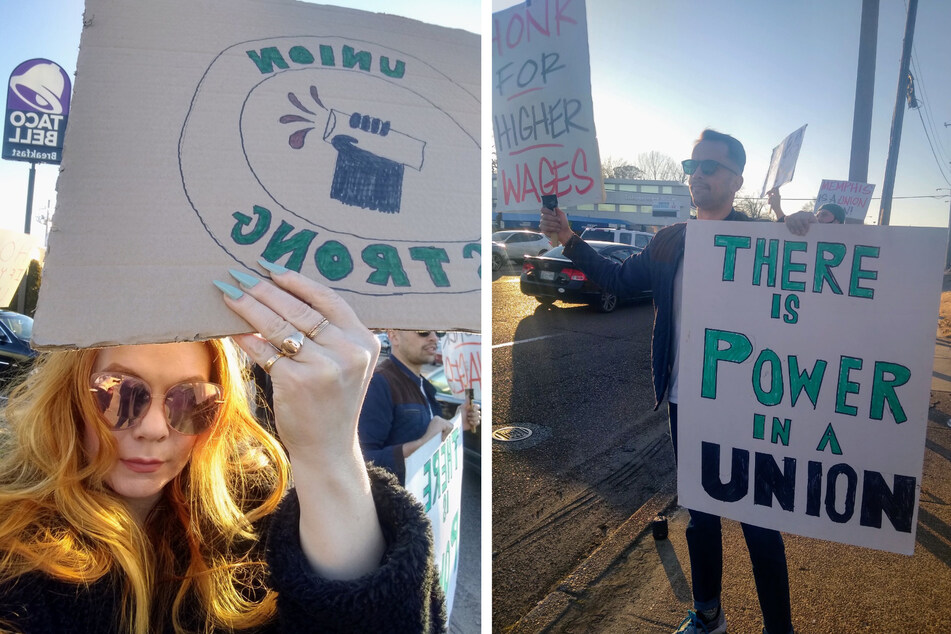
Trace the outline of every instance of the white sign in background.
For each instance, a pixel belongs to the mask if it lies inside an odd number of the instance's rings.
[[[765,197],[767,191],[792,181],[797,161],[807,125],[803,126],[789,135],[777,146],[773,150],[770,165],[764,183],[761,197]]]
[[[0,230],[0,306],[6,306],[10,305],[23,277],[27,272],[34,255],[40,255],[38,238],[27,234],[4,230]]]
[[[688,224],[684,264],[682,334],[680,338],[678,492],[683,506],[782,531],[907,554],[913,553],[933,362],[935,329],[945,255],[946,231],[938,228],[816,225],[801,239],[776,223],[697,222]]]
[[[443,364],[447,382],[454,396],[465,398],[465,389],[473,389],[473,400],[481,402],[482,397],[481,388],[482,384],[481,377],[481,334],[458,332],[448,332],[443,342]]]
[[[846,211],[846,217],[862,222],[865,220],[874,191],[875,185],[861,182],[839,181],[824,179],[821,183],[814,208],[816,212],[821,206],[827,203],[834,203],[840,205]]]
[[[463,460],[461,418],[459,412],[451,419],[453,430],[444,442],[438,434],[405,459],[406,479],[405,487],[423,506],[432,526],[436,565],[439,571],[440,583],[447,599],[447,614],[451,614],[458,575],[460,549]]]
[[[498,202],[500,210],[539,210],[543,195],[557,195],[560,206],[604,201],[604,192],[593,112],[586,19],[585,0],[535,0],[492,14],[492,93],[493,125],[498,165]]]

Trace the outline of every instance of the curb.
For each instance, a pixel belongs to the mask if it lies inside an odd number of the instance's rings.
[[[640,537],[651,530],[651,522],[655,516],[669,509],[676,502],[676,476],[665,482],[660,489],[559,584],[557,588],[536,604],[534,608],[515,623],[510,634],[527,634],[550,631],[570,606],[586,589],[589,585],[601,578],[610,570],[616,560],[629,550]]]

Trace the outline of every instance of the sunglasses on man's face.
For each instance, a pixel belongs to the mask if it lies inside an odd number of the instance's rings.
[[[438,337],[441,337],[446,333],[438,331],[415,331],[417,335],[424,338],[428,337],[432,334],[434,334]]]
[[[90,390],[103,417],[113,430],[120,430],[134,427],[140,423],[148,411],[153,396],[149,385],[141,378],[119,373],[103,372],[93,374],[90,379]],[[198,381],[186,381],[173,386],[164,393],[164,407],[167,425],[183,435],[197,435],[210,428],[216,420],[222,401],[222,388],[214,383]]]
[[[715,160],[709,159],[704,160],[688,159],[681,162],[683,170],[686,175],[693,175],[699,167],[703,174],[708,175],[712,175],[721,167],[737,175],[737,172],[729,167]]]

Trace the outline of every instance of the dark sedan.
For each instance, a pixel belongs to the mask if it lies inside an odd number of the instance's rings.
[[[0,310],[0,386],[4,386],[31,366],[33,358],[38,354],[30,347],[33,321],[31,317],[11,311]]]
[[[650,297],[650,290],[620,297],[606,291],[587,278],[562,252],[563,247],[559,246],[542,255],[525,257],[520,280],[521,293],[534,297],[543,304],[551,304],[557,300],[573,303],[587,303],[601,312],[607,313],[613,311],[618,305]],[[594,241],[586,241],[599,253],[620,263],[632,255],[640,253],[643,248],[617,243]]]

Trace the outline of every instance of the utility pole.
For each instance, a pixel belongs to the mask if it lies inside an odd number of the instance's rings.
[[[862,6],[853,126],[849,177],[849,181],[868,183],[868,170],[874,89],[874,81],[876,62],[879,8],[879,0],[863,0]]]
[[[946,265],[945,270],[951,269],[951,208],[949,208],[949,238],[947,248]],[[936,191],[947,191],[951,194],[951,189],[947,188],[937,188]]]
[[[890,221],[890,214],[902,127],[905,101],[909,83],[909,70],[918,0],[909,0],[902,55],[900,66],[898,89],[890,136],[887,160],[882,192],[882,196],[879,220],[879,225],[888,225]]]

